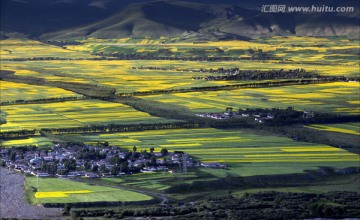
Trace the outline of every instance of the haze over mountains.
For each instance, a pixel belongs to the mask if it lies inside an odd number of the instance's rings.
[[[141,37],[180,37],[180,39],[223,39],[259,37],[278,35],[334,36],[345,35],[352,38],[359,38],[359,7],[357,1],[317,1],[315,5],[314,1],[272,1],[271,4],[284,4],[288,6],[309,6],[313,5],[340,6],[355,6],[355,12],[349,13],[261,13],[261,6],[268,3],[264,0],[254,2],[249,0],[242,1],[226,0],[221,1],[211,0],[207,1],[201,0],[178,1],[166,0],[153,1],[135,0],[9,0],[1,0],[1,29],[5,34],[13,32],[22,33],[32,37],[47,39],[68,39],[92,37],[100,38]]]

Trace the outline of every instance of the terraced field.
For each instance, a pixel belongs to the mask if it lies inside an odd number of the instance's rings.
[[[126,190],[107,187],[99,186],[95,186],[89,185],[85,183],[78,182],[57,178],[46,178],[26,177],[26,185],[33,187],[37,190],[34,194],[34,198],[32,200],[34,204],[59,203],[68,203],[91,202],[115,202],[113,201],[121,202],[142,201],[151,200],[152,197],[139,193]]]
[[[129,124],[152,123],[157,123],[174,121],[151,116],[149,114],[135,110],[128,106],[117,103],[113,103],[97,100],[84,100],[80,101],[73,101],[54,103],[17,105],[5,106],[1,110],[7,114],[6,119],[8,123],[0,125],[1,131],[15,131],[25,129],[58,128],[80,127],[89,125],[110,124]]]
[[[358,114],[360,111],[360,107],[358,102],[358,98],[360,94],[359,88],[360,84],[357,82],[338,82],[334,83],[329,83],[309,85],[299,85],[279,87],[242,89],[227,91],[215,91],[195,92],[157,95],[147,96],[142,98],[184,106],[195,112],[222,112],[228,107],[232,107],[236,109],[241,108],[285,108],[291,106],[298,110],[312,110],[321,112],[349,114]]]
[[[42,86],[38,86],[21,83],[10,82],[6,81],[0,81],[0,96],[1,102],[12,102],[18,100],[29,100],[44,99],[51,98],[74,97],[82,97],[82,95],[69,91],[62,89],[52,87]]]

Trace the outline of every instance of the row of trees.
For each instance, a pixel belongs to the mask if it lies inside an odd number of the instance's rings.
[[[194,202],[190,203],[165,206],[147,206],[140,208],[96,209],[98,210],[78,209],[71,212],[73,217],[114,218],[138,217],[143,218],[154,217],[164,219],[173,219],[175,215],[179,219],[237,219],[241,216],[241,219],[292,219],[323,218],[357,218],[360,214],[360,208],[358,202],[360,198],[360,194],[355,192],[333,192],[322,194],[296,193],[287,193],[271,191],[272,192],[263,192],[252,194],[247,193],[242,197],[237,197],[231,196],[231,192],[227,195],[216,197],[212,197]]]
[[[1,106],[8,105],[25,104],[29,104],[44,103],[48,103],[61,102],[79,100],[83,100],[87,98],[83,97],[55,97],[53,98],[45,98],[28,100],[17,99],[19,100],[1,102],[0,104]]]
[[[185,128],[196,128],[200,125],[195,123],[181,122],[172,122],[174,123],[152,124],[134,124],[124,125],[118,124],[100,125],[96,125],[85,127],[63,128],[46,128],[39,130],[36,129],[32,130],[26,130],[2,132],[0,134],[0,139],[9,139],[24,138],[32,136],[40,136],[44,133],[57,135],[58,134],[79,134],[100,133],[123,132],[131,131],[152,130],[170,129]]]

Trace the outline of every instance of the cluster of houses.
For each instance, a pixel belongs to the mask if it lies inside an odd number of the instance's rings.
[[[200,113],[196,114],[196,116],[203,117],[204,117],[220,120],[230,119],[233,115],[229,115],[229,114],[230,113],[226,112],[222,114],[216,113]]]
[[[227,107],[224,113],[197,113],[196,116],[200,117],[213,118],[211,119],[223,120],[230,119],[236,117],[253,118],[254,121],[259,123],[263,123],[267,121],[270,121],[275,119],[277,115],[282,114],[286,114],[286,111],[293,113],[296,112],[299,117],[301,117],[305,119],[313,118],[315,114],[315,112],[311,110],[305,110],[301,112],[299,111],[294,110],[291,106],[286,109],[249,109],[245,110],[239,109],[239,111],[233,111],[233,107]]]
[[[125,175],[142,172],[144,173],[160,171],[173,173],[186,171],[187,167],[197,167],[224,168],[219,165],[202,164],[183,152],[168,152],[165,148],[160,152],[154,152],[154,148],[150,148],[150,152],[145,151],[137,152],[135,146],[132,152],[125,152],[116,147],[108,146],[92,146],[88,145],[82,146],[64,146],[56,145],[48,150],[39,149],[35,147],[22,147],[4,148],[0,149],[0,165],[7,168],[30,175],[41,177],[77,177],[79,176],[91,178],[110,177],[118,177]]]

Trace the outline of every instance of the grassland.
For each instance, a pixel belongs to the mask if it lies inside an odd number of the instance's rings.
[[[83,96],[63,89],[44,86],[38,86],[21,83],[10,82],[6,81],[0,81],[0,96],[1,102],[13,102],[19,100],[32,100],[52,98],[73,97],[81,97]]]
[[[152,123],[170,122],[173,121],[151,116],[149,114],[135,110],[128,106],[117,103],[113,103],[97,100],[83,100],[81,101],[71,101],[54,103],[34,104],[3,106],[1,110],[7,114],[6,119],[8,123],[0,125],[1,131],[14,131],[26,129],[59,128],[82,127],[82,126],[108,124],[129,124]]]
[[[33,200],[34,204],[57,203],[68,203],[91,202],[112,202],[116,201],[121,202],[144,201],[153,199],[152,197],[139,193],[121,189],[99,186],[89,185],[85,183],[56,178],[46,178],[26,177],[26,184],[36,189]]]

